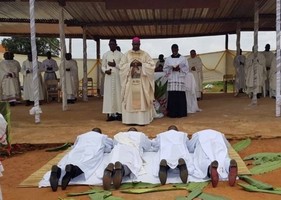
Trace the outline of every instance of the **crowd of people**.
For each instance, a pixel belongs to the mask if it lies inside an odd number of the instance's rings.
[[[77,63],[72,57],[70,53],[66,53],[65,69],[64,71],[62,66],[58,67],[57,62],[53,59],[50,50],[47,53],[47,58],[43,62],[37,61],[37,75],[38,79],[34,81],[33,72],[34,68],[33,67],[32,54],[28,54],[26,60],[20,65],[19,61],[14,60],[14,54],[11,52],[4,52],[4,59],[0,63],[0,100],[9,102],[11,106],[15,106],[17,102],[23,98],[27,106],[32,105],[35,99],[34,93],[35,87],[38,87],[39,95],[39,99],[40,103],[45,99],[47,94],[46,92],[49,81],[56,80],[59,84],[59,80],[57,77],[56,72],[60,69],[59,73],[61,78],[65,70],[66,90],[68,103],[75,103],[77,98],[79,85],[78,72],[78,68]],[[19,76],[20,72],[23,76],[23,90],[22,92]],[[44,78],[42,78],[42,74],[44,71]],[[50,88],[54,90],[57,88]],[[55,86],[60,87],[59,85]]]
[[[130,177],[134,179],[145,174],[149,174],[154,177],[158,177],[158,182],[165,185],[170,172],[177,174],[183,183],[187,183],[189,176],[192,176],[198,180],[203,181],[211,180],[212,186],[217,187],[219,180],[228,181],[230,186],[234,186],[237,178],[238,170],[237,162],[229,157],[229,144],[224,135],[217,131],[209,129],[194,133],[190,139],[187,133],[178,130],[176,126],[172,125],[165,131],[158,134],[155,139],[150,139],[142,132],[133,127],[127,131],[117,133],[112,139],[107,136],[98,128],[94,128],[93,130],[78,136],[71,150],[61,159],[57,165],[53,165],[48,178],[49,184],[53,191],[57,191],[59,184],[64,191],[72,179],[77,178],[86,182],[92,176],[97,169],[104,166],[103,176],[101,177],[104,190],[109,190],[113,186],[117,190],[125,180]],[[144,156],[145,152],[154,152],[152,160],[153,169],[150,171],[145,170],[145,165],[150,164],[144,161]]]
[[[276,98],[276,59],[274,53],[270,51],[270,45],[266,44],[264,52],[257,52],[256,57],[254,54],[254,46],[251,53],[247,57],[242,54],[242,50],[240,48],[240,54],[235,57],[233,65],[234,65],[236,71],[235,84],[236,91],[235,92],[235,96],[237,96],[241,93],[246,93],[251,99],[256,92],[258,98],[264,96],[268,96],[272,98]]]

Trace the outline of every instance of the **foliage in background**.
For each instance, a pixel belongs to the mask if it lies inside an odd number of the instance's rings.
[[[26,37],[12,37],[10,38],[5,38],[2,40],[2,44],[4,48],[8,51],[10,51],[16,54],[27,54],[31,52],[31,45],[30,38]],[[38,56],[45,56],[47,51],[51,51],[52,55],[54,56],[58,56],[59,54],[59,40],[56,38],[36,38],[37,52]]]
[[[224,82],[222,81],[216,81],[212,82],[209,82],[203,83],[204,93],[221,93],[225,91],[223,91],[224,87]],[[232,93],[233,91],[233,83],[229,83],[228,81],[227,86],[227,91],[228,93]]]

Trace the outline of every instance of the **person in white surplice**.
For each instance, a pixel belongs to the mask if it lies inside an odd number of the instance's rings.
[[[172,170],[179,169],[179,175],[183,183],[186,183],[188,178],[188,173],[193,173],[193,165],[192,158],[187,148],[187,145],[189,140],[186,133],[179,131],[176,126],[172,125],[167,129],[169,130],[158,134],[156,138],[152,140],[152,149],[157,152],[155,156],[155,163],[153,171],[153,176],[159,176],[160,181],[163,186],[166,183],[168,170]]]
[[[110,39],[109,43],[110,51],[108,51],[103,55],[102,62],[102,70],[105,75],[104,80],[103,109],[102,113],[107,114],[107,121],[111,121],[116,120],[122,121],[122,117],[121,112],[122,114],[121,103],[121,90],[120,73],[119,75],[120,68],[119,64],[123,54],[115,48],[117,47],[116,39]]]
[[[21,72],[23,75],[23,98],[26,102],[26,106],[27,106],[31,105],[35,98],[34,97],[34,92],[33,75],[32,55],[33,54],[28,54],[28,59],[24,61],[22,65]],[[39,96],[39,100],[44,100],[43,83],[41,74],[44,70],[41,62],[37,61],[38,69],[38,82]]]
[[[256,77],[257,97],[260,98],[262,94],[262,89],[263,89],[265,85],[266,75],[266,62],[265,58],[263,54],[259,52],[257,52],[257,57],[255,62],[254,56],[254,52],[251,52],[246,59],[245,70],[245,75],[246,81],[247,95],[248,93],[249,97],[252,97],[254,92],[255,86],[254,76],[255,66],[256,63]],[[252,50],[253,51],[254,51],[254,46]]]
[[[112,139],[107,136],[103,134],[99,128],[95,128],[91,131],[78,136],[72,148],[60,161],[57,165],[53,165],[51,171],[50,179],[49,179],[52,190],[56,192],[58,185],[59,181],[63,175],[61,182],[62,189],[65,190],[68,185],[70,180],[81,175],[85,181],[92,175],[99,166],[103,159],[104,153],[109,153],[113,147],[113,143]]]
[[[203,68],[202,70],[203,64],[201,58],[197,56],[196,52],[195,50],[191,50],[190,53],[190,58],[188,58],[189,69],[192,74],[193,74],[196,84],[196,95],[198,100],[200,100],[204,97],[202,95],[203,87]]]
[[[276,58],[275,57],[274,53],[270,51],[270,44],[266,44],[265,49],[266,50],[261,53],[264,55],[266,62],[266,77],[265,86],[266,92],[266,96],[269,96],[270,92],[270,73],[272,61]]]
[[[197,178],[204,179],[211,178],[212,186],[215,187],[217,186],[219,180],[228,180],[230,186],[234,186],[237,176],[237,164],[235,160],[231,160],[228,154],[228,146],[230,145],[223,134],[214,130],[208,129],[197,132],[193,134],[191,139],[188,144],[189,153],[193,153],[193,158],[194,168],[195,168],[192,175]]]
[[[71,53],[66,53],[65,56],[66,60],[65,61],[65,79],[66,85],[67,103],[69,103],[74,104],[77,99],[79,86],[78,69],[77,63],[76,60],[72,59],[72,57]],[[60,77],[64,76],[63,75],[63,68],[60,64]]]
[[[114,136],[114,147],[111,152],[111,158],[109,163],[104,171],[103,178],[103,188],[106,190],[110,189],[112,180],[116,190],[120,187],[123,177],[128,176],[133,179],[135,179],[140,175],[146,173],[143,167],[143,155],[144,151],[151,151],[151,141],[143,132],[138,132],[136,128],[131,128],[126,132],[120,132]]]
[[[4,60],[0,62],[0,100],[3,101],[8,101],[12,107],[13,106],[15,105],[16,101],[20,99],[20,87],[19,78],[20,66],[17,61],[13,60],[13,53],[9,52],[5,52],[4,55]]]
[[[154,97],[154,74],[155,64],[149,54],[144,51],[140,50],[140,39],[137,37],[133,37],[132,44],[133,48],[126,53],[125,53],[120,62],[120,68],[121,90],[122,114],[122,123],[127,124],[147,125],[152,121],[155,113],[155,110],[153,105]]]
[[[235,96],[238,96],[239,94],[244,92],[246,87],[245,72],[245,66],[246,58],[243,54],[242,56],[242,49],[240,49],[240,51],[239,55],[235,56],[233,63],[233,64],[235,68],[236,75],[235,76]]]

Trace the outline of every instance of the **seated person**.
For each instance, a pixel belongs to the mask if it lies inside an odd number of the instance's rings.
[[[95,128],[91,131],[78,136],[72,148],[60,161],[57,165],[53,165],[51,171],[50,179],[49,179],[52,190],[55,191],[57,190],[59,180],[62,174],[62,170],[64,170],[65,174],[62,179],[61,185],[63,190],[65,190],[69,183],[71,179],[80,176],[78,175],[83,175],[86,180],[92,175],[97,168],[101,162],[105,153],[109,153],[113,147],[113,143],[112,139],[103,134],[100,128]]]
[[[159,176],[160,181],[163,186],[166,183],[168,170],[172,170],[178,168],[180,172],[180,177],[183,183],[186,183],[188,178],[188,172],[193,170],[193,165],[191,156],[187,148],[187,144],[189,140],[186,133],[178,131],[178,128],[173,125],[168,128],[168,131],[158,134],[156,138],[152,142],[153,149],[157,151],[156,157],[156,161],[158,164],[154,173],[155,176]]]
[[[217,186],[219,179],[224,180],[228,180],[230,186],[234,186],[236,181],[238,171],[237,164],[235,160],[231,160],[228,154],[228,146],[230,145],[223,134],[215,130],[207,129],[208,130],[203,130],[196,133],[192,135],[192,139],[189,141],[188,148],[190,153],[194,153],[193,159],[194,165],[194,171],[193,176],[199,178],[203,179],[207,178],[211,178],[212,186],[215,187]]]
[[[131,128],[126,132],[120,132],[114,136],[114,141],[113,139],[114,147],[111,153],[111,158],[110,162],[107,166],[104,171],[103,178],[103,188],[106,190],[110,189],[111,183],[113,180],[113,184],[116,190],[120,187],[123,177],[128,176],[136,177],[144,171],[143,166],[143,152],[151,150],[151,142],[149,138],[142,132],[138,132],[136,128]]]

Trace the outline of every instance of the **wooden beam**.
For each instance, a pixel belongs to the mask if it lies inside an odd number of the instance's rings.
[[[174,1],[168,0],[145,0],[147,1],[141,0],[105,0],[105,4],[107,9],[165,9],[186,8],[217,8],[221,5],[219,0],[178,0]]]

